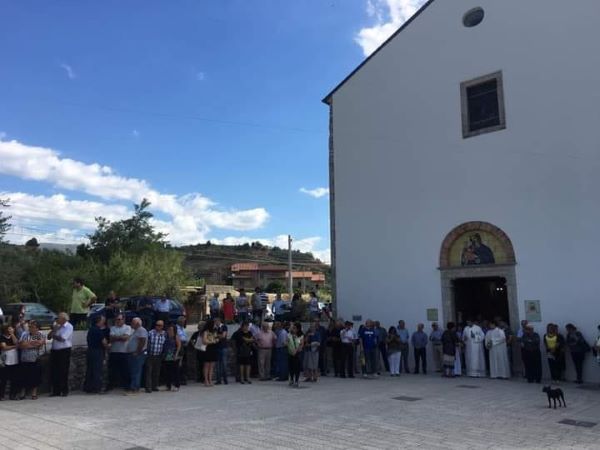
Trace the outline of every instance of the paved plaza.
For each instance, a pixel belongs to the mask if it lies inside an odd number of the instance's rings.
[[[507,381],[464,378],[445,380],[433,375],[404,375],[398,379],[384,376],[374,380],[322,378],[319,383],[301,385],[301,389],[293,389],[280,382],[255,382],[251,385],[232,384],[207,389],[193,382],[177,393],[163,392],[128,397],[118,393],[96,396],[75,393],[64,399],[43,397],[36,401],[0,402],[1,447],[9,449],[156,449],[160,448],[203,449],[382,449],[409,448],[442,449],[526,448],[577,449],[600,448],[600,424],[589,428],[557,423],[566,419],[581,422],[600,422],[600,390],[580,389],[569,383],[563,385],[568,409],[549,410],[540,385],[529,385],[519,380]]]

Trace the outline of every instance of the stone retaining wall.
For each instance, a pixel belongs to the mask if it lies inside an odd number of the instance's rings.
[[[86,357],[87,347],[74,347],[72,350],[69,377],[69,386],[70,390],[75,391],[81,390],[85,381],[86,367]],[[49,352],[40,357],[40,361],[42,368],[42,384],[39,389],[39,393],[46,393],[50,392],[50,382],[51,378],[50,367],[50,355]],[[186,349],[186,374],[188,380],[196,380],[198,373],[196,359],[196,350],[187,346]],[[235,361],[234,344],[228,340],[229,347],[228,358],[228,376],[234,376],[236,368]],[[107,375],[107,361],[105,361],[104,367],[105,383]]]

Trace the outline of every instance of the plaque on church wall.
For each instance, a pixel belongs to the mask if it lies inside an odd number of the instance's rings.
[[[505,246],[494,234],[483,230],[469,231],[457,238],[450,249],[450,264],[455,267],[462,266],[473,266],[495,264],[503,264],[507,262],[507,256]]]
[[[438,321],[438,309],[436,308],[429,308],[426,310],[427,314],[427,320],[433,322]]]
[[[541,313],[541,308],[539,300],[525,300],[525,319],[530,322],[542,322]]]

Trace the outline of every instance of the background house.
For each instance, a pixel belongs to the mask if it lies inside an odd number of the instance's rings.
[[[257,287],[264,289],[275,283],[283,286],[283,292],[287,292],[288,274],[288,270],[286,266],[254,263],[238,263],[231,266],[231,278],[233,286],[237,289],[243,288],[247,290],[252,290]],[[292,271],[294,286],[294,290],[308,291],[317,290],[322,287],[325,281],[325,276],[323,273],[308,271]]]

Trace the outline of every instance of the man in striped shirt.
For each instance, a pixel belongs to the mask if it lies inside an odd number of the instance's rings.
[[[166,334],[164,330],[164,323],[162,320],[158,320],[155,325],[155,328],[148,333],[147,355],[145,371],[145,391],[148,393],[159,391],[158,386],[160,374],[160,370],[163,358],[164,345],[166,338]]]

